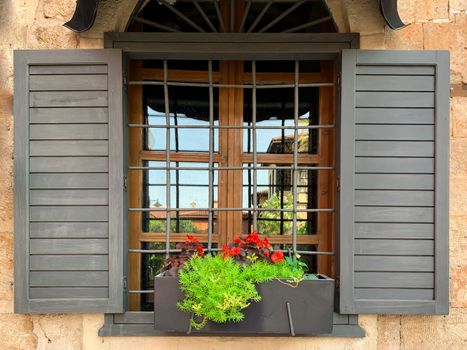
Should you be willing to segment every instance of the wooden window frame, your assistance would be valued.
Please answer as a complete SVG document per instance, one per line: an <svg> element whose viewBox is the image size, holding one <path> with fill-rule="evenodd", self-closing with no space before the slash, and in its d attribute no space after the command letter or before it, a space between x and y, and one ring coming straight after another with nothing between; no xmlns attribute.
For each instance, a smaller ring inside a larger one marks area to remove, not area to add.
<svg viewBox="0 0 467 350"><path fill-rule="evenodd" d="M234 60L278 60L282 59L305 60L332 60L338 62L343 49L359 48L359 33L338 34L324 34L262 34L212 33L208 34L190 33L105 33L105 48L118 48L123 51L125 67L131 59L182 59L188 55L191 59ZM167 335L154 329L152 322L154 318L153 312L127 312L121 315L109 314L105 315L105 323L98 333L102 336L116 336L135 335L148 336ZM335 313L333 336L356 336L361 337L365 335L363 329L358 326L358 316L342 315ZM339 155L336 154L336 166L339 167ZM123 80L128 81L128 72L125 72ZM128 266L128 253L123 266ZM336 120L339 124L339 117L336 113ZM122 278L127 279L127 271ZM125 158L125 165L128 159L128 153ZM125 123L129 123L127 114ZM336 101L340 100L336 95ZM126 143L128 139L126 134Z"/></svg>

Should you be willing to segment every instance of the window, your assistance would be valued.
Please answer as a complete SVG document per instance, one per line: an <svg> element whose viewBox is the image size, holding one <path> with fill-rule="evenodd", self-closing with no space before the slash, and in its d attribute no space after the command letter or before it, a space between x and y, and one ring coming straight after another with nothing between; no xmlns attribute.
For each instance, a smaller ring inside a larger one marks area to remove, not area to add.
<svg viewBox="0 0 467 350"><path fill-rule="evenodd" d="M261 42L248 35L214 35L222 45L212 43L211 52L199 51L205 36L193 34L181 45L178 33L140 37L133 32L108 36L112 46L123 50L17 51L15 57L15 310L22 313L47 312L93 312L116 313L107 316L101 335L155 334L152 312L126 312L125 259L124 230L129 208L142 208L124 200L132 179L126 184L127 163L124 148L128 121L123 119L122 58L131 60L164 58L169 63L190 55L190 59L201 61L213 58L213 75L216 60L254 59L258 62L287 60L287 54L300 62L331 59L338 63L341 83L335 90L340 113L335 122L335 163L335 214L336 276L339 294L337 321L359 328L348 314L368 313L397 314L442 314L448 312L448 231L449 57L445 51L409 52L351 50L353 35L331 35L317 37L310 34L265 36ZM291 164L290 153L268 153L266 147L256 154L260 170L268 165L265 188L279 197L287 192L288 174L280 167ZM247 173L255 157L239 146L236 166L244 172L233 185L249 200L262 201L260 190L256 197ZM297 205L308 205L315 174L294 169L292 189L307 180L306 195L299 191ZM187 158L170 159L170 163L210 164L209 155L201 142L198 150ZM221 230L220 210L211 210L214 225L200 230L213 230L213 250L220 243L226 230ZM230 210L231 227L251 229L248 215ZM136 149L147 155L160 153L145 148L155 143L140 137L142 146ZM237 127L245 128L243 122L232 118L238 125L227 130L244 138ZM242 208L243 200L227 196L233 208ZM300 153L296 146L297 164L314 154ZM223 159L218 159L211 171L220 171ZM169 154L177 157L187 151L174 149ZM144 234L142 213L137 228ZM279 134L284 141L279 150L286 150L287 138ZM240 103L231 105L242 110L246 93ZM271 43L283 49L271 53ZM151 208L143 211L135 210L130 213L157 212ZM194 153L206 158L192 162ZM348 331L336 325L335 329L343 334ZM136 193L144 194L142 181ZM289 218L277 221L285 227ZM132 127L130 133L147 129ZM141 81L141 77L128 77L133 81ZM147 222L160 220L146 216ZM139 115L145 116L142 103ZM180 231L184 219L179 217ZM217 153L224 149L219 143ZM191 215L192 222L200 217ZM138 85L128 84L128 89Z"/></svg>
<svg viewBox="0 0 467 350"><path fill-rule="evenodd" d="M129 268L130 310L152 310L153 279L168 254L177 252L176 243L185 241L186 234L196 234L210 251L216 251L236 236L257 230L268 238L276 250L297 251L304 256L311 271L334 275L334 263L332 247L334 214L333 202L334 156L334 63L329 61L208 61L149 60L130 62L130 84L129 192L130 212L129 223L130 264Z"/></svg>

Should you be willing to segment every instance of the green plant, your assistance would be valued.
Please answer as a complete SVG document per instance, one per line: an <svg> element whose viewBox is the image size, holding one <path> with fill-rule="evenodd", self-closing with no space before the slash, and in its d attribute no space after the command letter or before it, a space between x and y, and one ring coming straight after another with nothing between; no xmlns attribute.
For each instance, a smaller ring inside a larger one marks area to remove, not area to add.
<svg viewBox="0 0 467 350"><path fill-rule="evenodd" d="M179 308L196 316L192 320L192 326L196 329L200 329L209 321L221 323L232 321L236 322L241 321L244 317L242 310L249 306L251 302L259 302L261 298L254 285L275 279L285 279L293 283L297 283L304 278L304 269L306 265L300 262L298 255L290 259L285 258L281 252L271 252L271 248L266 238L261 240L256 232L252 234L235 239L234 243L229 246L223 246L223 254L201 256L197 254L192 255L178 272L181 289L185 294L185 299L177 304Z"/></svg>

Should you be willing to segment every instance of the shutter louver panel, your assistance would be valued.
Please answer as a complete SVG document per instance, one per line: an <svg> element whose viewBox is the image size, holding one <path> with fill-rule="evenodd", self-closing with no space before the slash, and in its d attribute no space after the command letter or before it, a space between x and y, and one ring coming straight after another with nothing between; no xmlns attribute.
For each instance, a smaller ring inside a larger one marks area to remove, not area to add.
<svg viewBox="0 0 467 350"><path fill-rule="evenodd" d="M120 50L49 50L45 51L15 51L15 307L15 311L23 313L48 312L123 312L123 192L122 67Z"/></svg>
<svg viewBox="0 0 467 350"><path fill-rule="evenodd" d="M421 52L344 50L342 60L341 141L340 240L340 313L416 314L444 314L448 312L448 212L449 78L449 57L447 52Z"/></svg>

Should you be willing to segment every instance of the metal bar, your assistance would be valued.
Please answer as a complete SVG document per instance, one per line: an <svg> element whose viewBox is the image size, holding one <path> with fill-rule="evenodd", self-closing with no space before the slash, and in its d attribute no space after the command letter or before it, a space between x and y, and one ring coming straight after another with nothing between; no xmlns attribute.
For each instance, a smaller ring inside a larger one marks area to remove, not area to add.
<svg viewBox="0 0 467 350"><path fill-rule="evenodd" d="M194 211L194 208L169 208L171 209L163 208L129 208L128 211L133 212L165 212L190 211ZM258 208L257 211L262 212L294 212L290 209L276 208ZM317 209L297 209L296 212L334 212L334 209L330 208L321 208ZM244 212L252 211L252 208L212 208L211 211L246 211ZM195 211L209 211L209 208L195 208Z"/></svg>
<svg viewBox="0 0 467 350"><path fill-rule="evenodd" d="M156 250L134 249L130 249L129 248L128 253L139 254L161 254L165 253L165 250ZM321 255L334 256L336 252L330 252L310 251L297 251L295 252L301 255ZM179 253L182 251L179 249L172 249L171 248L170 253ZM273 250L275 251L280 251L286 253L290 252L288 251L290 250L283 249ZM222 250L218 248L214 248L210 251L215 252L221 251ZM283 243L286 244L288 243Z"/></svg>
<svg viewBox="0 0 467 350"><path fill-rule="evenodd" d="M181 12L174 7L174 6L169 4L166 0L157 0L161 3L167 8L186 22L190 25L195 29L199 31L205 33L206 31L195 23Z"/></svg>
<svg viewBox="0 0 467 350"><path fill-rule="evenodd" d="M290 7L280 15L275 18L275 19L258 31L259 33L263 33L264 32L276 24L292 12L298 7L302 5L304 3L308 1L306 0L302 0L298 2L297 2Z"/></svg>
<svg viewBox="0 0 467 350"><path fill-rule="evenodd" d="M291 336L295 336L295 333L294 328L293 321L290 304L289 302L286 302L286 307L288 319L289 327Z"/></svg>
<svg viewBox="0 0 467 350"><path fill-rule="evenodd" d="M251 33L263 17L269 8L275 1L273 0L271 1L269 1L264 7L258 16L250 27L247 31L249 33Z"/></svg>
<svg viewBox="0 0 467 350"><path fill-rule="evenodd" d="M296 168L298 165L298 129L299 95L299 89L298 85L299 75L299 62L297 59L295 62L295 77L294 100L294 135L293 158L293 185L293 213L292 236L292 251L295 253L297 249L297 209L297 201L298 203L297 195L298 173Z"/></svg>
<svg viewBox="0 0 467 350"><path fill-rule="evenodd" d="M193 128L194 129L207 129L211 126L199 125L170 125L170 126L163 124L128 124L129 127L134 128L165 128L182 129L184 128L189 129ZM332 124L330 125L326 125L299 125L297 129L330 129L336 126ZM251 127L239 126L214 125L213 125L212 129L251 129ZM257 124L256 128L257 130L266 129L294 129L294 126L258 126Z"/></svg>
<svg viewBox="0 0 467 350"><path fill-rule="evenodd" d="M239 30L238 32L241 33L244 31L244 28L249 11L251 6L252 0L248 0L245 8L242 20L240 25Z"/></svg>
<svg viewBox="0 0 467 350"><path fill-rule="evenodd" d="M134 21L148 25L158 29L164 30L170 32L180 32L179 30L160 24L153 21L148 20L140 17L135 16L134 18L133 16Z"/></svg>
<svg viewBox="0 0 467 350"><path fill-rule="evenodd" d="M235 4L236 0L230 0L230 32L234 32L235 28Z"/></svg>
<svg viewBox="0 0 467 350"><path fill-rule="evenodd" d="M199 3L197 0L193 0L193 3L205 21L211 29L214 32L218 32L216 28L215 28L213 24L208 17L205 12L199 4Z"/></svg>
<svg viewBox="0 0 467 350"><path fill-rule="evenodd" d="M170 254L170 243L171 219L169 210L171 205L171 192L170 194L171 185L170 187L171 182L170 171L166 169L166 234L166 258L168 258ZM164 75L164 102L166 122L167 125L170 125L169 94L167 82L168 76L168 64L166 59L163 63ZM170 169L170 130L168 127L166 130L166 167Z"/></svg>
<svg viewBox="0 0 467 350"><path fill-rule="evenodd" d="M170 168L159 166L160 167L142 166L131 166L127 169L132 170L194 170L205 170L203 171L212 170L222 170L220 171L229 170L267 170L272 169L291 170L295 169L300 170L335 170L335 167L317 166L298 166L295 168L292 166L256 166L238 167L240 166L230 167L177 167L168 167Z"/></svg>
<svg viewBox="0 0 467 350"><path fill-rule="evenodd" d="M328 16L323 18L311 21L307 23L288 29L282 32L283 33L291 33L317 25L321 23L326 22L332 19L331 16Z"/></svg>
<svg viewBox="0 0 467 350"><path fill-rule="evenodd" d="M218 2L217 0L213 0L214 5L219 21L222 33L223 32L225 32L225 27L223 19L222 14L219 7Z"/></svg>
<svg viewBox="0 0 467 350"><path fill-rule="evenodd" d="M258 84L257 82L256 87L258 89L263 89L294 88L296 84L272 84L264 83ZM204 87L209 88L210 84L208 83L202 83L180 82L167 82L167 85L172 86L199 87ZM252 84L222 84L214 83L212 86L216 88L229 88L250 89L254 88ZM129 81L127 85L150 85L163 86L165 82L157 80L145 80L143 81ZM327 82L321 83L299 83L299 87L333 87L335 83Z"/></svg>
<svg viewBox="0 0 467 350"><path fill-rule="evenodd" d="M150 294L154 293L154 290L128 290L128 293L131 294Z"/></svg>
<svg viewBox="0 0 467 350"><path fill-rule="evenodd" d="M258 212L257 185L257 145L256 122L257 116L256 112L257 106L256 107L257 102L256 89L256 61L252 61L252 76L253 80L252 101L252 121L253 143L253 225L255 232L257 229L257 216Z"/></svg>
<svg viewBox="0 0 467 350"><path fill-rule="evenodd" d="M214 207L213 184L213 178L214 174L213 170L214 166L214 103L213 83L212 72L212 60L208 60L208 65L209 89L209 175L209 202L208 225L208 252L210 252L212 248L213 221L213 211L210 209Z"/></svg>

